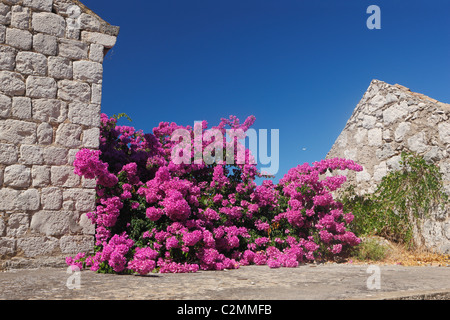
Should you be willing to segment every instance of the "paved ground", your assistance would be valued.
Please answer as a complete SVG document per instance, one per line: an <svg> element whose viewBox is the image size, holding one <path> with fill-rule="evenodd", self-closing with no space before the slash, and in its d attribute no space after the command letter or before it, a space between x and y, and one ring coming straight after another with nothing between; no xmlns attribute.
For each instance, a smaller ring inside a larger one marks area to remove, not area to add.
<svg viewBox="0 0 450 320"><path fill-rule="evenodd" d="M294 268L271 269L266 266L246 266L237 270L217 271L201 271L191 274L158 274L145 276L98 274L90 271L68 274L66 268L54 268L31 270L16 270L0 272L0 300L17 299L74 299L103 299L114 300L118 299L175 300L309 300L342 299L396 299L400 298L417 299L450 299L450 267L407 267L396 265L377 266L372 269L367 265L335 264L325 264L323 265L305 265Z"/></svg>

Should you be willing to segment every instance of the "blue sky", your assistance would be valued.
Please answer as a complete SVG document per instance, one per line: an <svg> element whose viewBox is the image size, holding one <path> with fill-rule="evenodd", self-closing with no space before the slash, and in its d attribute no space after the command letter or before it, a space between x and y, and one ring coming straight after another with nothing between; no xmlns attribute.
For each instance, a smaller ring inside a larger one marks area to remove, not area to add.
<svg viewBox="0 0 450 320"><path fill-rule="evenodd" d="M115 0L80 0L108 23L122 27L116 45L104 60L102 112L111 115L126 112L134 121L130 124L149 133L161 120L192 126L195 120L206 120L212 125L218 124L220 118L235 114L243 121L249 115L256 116L255 129L280 129L280 166L275 182L295 165L324 159L373 78L393 84L397 83L441 101L450 103L450 0L409 1L389 0L195 0L137 0L130 2ZM381 8L381 30L370 30L366 27L367 7L374 4Z"/></svg>

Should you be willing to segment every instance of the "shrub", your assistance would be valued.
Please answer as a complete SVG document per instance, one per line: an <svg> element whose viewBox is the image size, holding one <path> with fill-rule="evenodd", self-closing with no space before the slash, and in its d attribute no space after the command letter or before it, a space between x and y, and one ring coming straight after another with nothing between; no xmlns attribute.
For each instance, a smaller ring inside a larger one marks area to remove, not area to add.
<svg viewBox="0 0 450 320"><path fill-rule="evenodd" d="M400 169L389 173L384 177L373 194L358 196L353 185L346 189L341 200L346 211L351 211L355 217L354 222L351 227L352 231L359 236L372 235L378 235L406 245L410 248L414 246L413 230L415 226L419 227L418 219L427 218L433 210L439 208L443 209L448 202L448 197L444 191L442 176L438 166L427 162L418 154L402 152L401 156Z"/></svg>
<svg viewBox="0 0 450 320"><path fill-rule="evenodd" d="M205 133L208 127L206 120L192 128L164 122L154 129L152 134L146 134L131 127L117 125L117 117L109 118L102 113L100 150L94 151L85 149L78 151L74 165L76 174L89 178L97 178L97 208L87 215L96 226L94 255L81 254L65 259L68 264L104 272L147 274L151 272L194 272L198 270L217 270L237 268L242 265L255 264L273 267L296 267L300 262L337 256L361 241L348 229L354 215L343 213L342 204L333 199L331 192L339 188L346 179L342 176L319 178L328 170L342 169L363 170L360 166L349 159L331 159L298 166L292 169L275 185L270 179L257 186L255 179L263 176L252 163L250 151L245 148L245 162L225 163L224 158L216 154L216 162L212 164L201 163L177 164L172 161L171 155L180 142L172 139L172 134L179 129L188 130L192 139L196 139L195 130ZM214 128L224 133L227 128L247 130L254 123L254 117L248 117L242 125L236 117L224 119ZM236 152L244 147L236 141L227 141L224 134L223 141L201 141L202 151L217 142L226 150L232 143ZM191 150L190 159L194 159L195 150Z"/></svg>

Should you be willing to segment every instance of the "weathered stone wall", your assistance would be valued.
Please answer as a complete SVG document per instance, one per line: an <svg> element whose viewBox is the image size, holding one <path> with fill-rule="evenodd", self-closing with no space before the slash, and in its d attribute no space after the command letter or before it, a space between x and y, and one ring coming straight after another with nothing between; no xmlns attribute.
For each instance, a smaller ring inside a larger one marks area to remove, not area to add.
<svg viewBox="0 0 450 320"><path fill-rule="evenodd" d="M364 167L363 172L353 173L348 173L348 181L356 185L358 190L361 194L373 192L380 181L388 172L399 168L400 155L402 151L413 151L423 156L428 161L438 164L443 175L446 191L450 196L450 105L442 103L421 94L415 93L400 85L391 85L381 81L373 80L328 154L327 158L339 157L352 159ZM434 212L431 218L423 222L422 233L426 246L441 252L450 253L450 230L449 209Z"/></svg>
<svg viewBox="0 0 450 320"><path fill-rule="evenodd" d="M99 148L100 108L104 54L115 45L118 28L109 25L78 1L70 0L1 0L0 5L0 260L8 261L5 265L30 265L56 261L63 261L60 256L93 249L94 230L85 213L95 208L95 182L83 179L73 173L73 163L76 152L81 148Z"/></svg>

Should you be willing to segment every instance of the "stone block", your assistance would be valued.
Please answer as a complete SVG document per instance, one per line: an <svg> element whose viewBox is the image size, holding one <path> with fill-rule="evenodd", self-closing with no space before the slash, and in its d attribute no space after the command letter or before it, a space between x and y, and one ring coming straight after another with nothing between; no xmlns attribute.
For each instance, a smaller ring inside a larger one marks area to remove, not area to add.
<svg viewBox="0 0 450 320"><path fill-rule="evenodd" d="M73 172L73 167L69 166L55 166L51 167L51 181L52 185L56 186L67 187L78 187L80 183L80 177Z"/></svg>
<svg viewBox="0 0 450 320"><path fill-rule="evenodd" d="M68 151L66 148L62 148L50 146L45 148L44 149L43 155L45 164L50 165L66 165L68 161Z"/></svg>
<svg viewBox="0 0 450 320"><path fill-rule="evenodd" d="M12 7L11 14L11 26L15 28L24 29L29 29L30 26L31 10L32 9L28 8L16 5Z"/></svg>
<svg viewBox="0 0 450 320"><path fill-rule="evenodd" d="M67 101L71 101L90 102L91 96L91 89L89 84L77 81L62 80L58 82L58 98Z"/></svg>
<svg viewBox="0 0 450 320"><path fill-rule="evenodd" d="M64 121L67 116L67 104L61 100L53 99L37 99L33 101L32 106L33 114L33 118L42 121L52 123L60 123Z"/></svg>
<svg viewBox="0 0 450 320"><path fill-rule="evenodd" d="M17 190L9 188L0 188L0 210L11 211L9 210L14 210L16 207L16 203L20 192Z"/></svg>
<svg viewBox="0 0 450 320"><path fill-rule="evenodd" d="M57 37L55 36L39 33L33 36L33 49L37 52L47 55L53 56L57 55L58 45L57 41Z"/></svg>
<svg viewBox="0 0 450 320"><path fill-rule="evenodd" d="M448 122L443 122L438 125L439 137L442 142L446 144L450 144L450 123Z"/></svg>
<svg viewBox="0 0 450 320"><path fill-rule="evenodd" d="M89 43L93 43L102 45L106 48L111 48L115 45L116 41L116 37L114 36L96 32L82 31L81 34L81 40Z"/></svg>
<svg viewBox="0 0 450 320"><path fill-rule="evenodd" d="M61 209L62 205L63 197L63 193L61 189L57 187L49 187L47 188L43 188L41 191L41 200L42 208L45 210L57 210Z"/></svg>
<svg viewBox="0 0 450 320"><path fill-rule="evenodd" d="M37 233L44 234L48 236L61 236L66 234L71 231L75 231L81 229L77 223L77 213L73 212L55 211L37 211L32 217L30 227L33 233Z"/></svg>
<svg viewBox="0 0 450 320"><path fill-rule="evenodd" d="M104 48L102 45L96 44L91 44L90 46L89 55L89 59L92 61L100 63L103 63L104 55Z"/></svg>
<svg viewBox="0 0 450 320"><path fill-rule="evenodd" d="M383 120L384 124L389 124L394 122L398 120L399 119L405 118L408 114L407 103L403 101L403 102L395 104L384 111L383 112Z"/></svg>
<svg viewBox="0 0 450 320"><path fill-rule="evenodd" d="M16 71L20 73L26 75L38 75L45 76L47 73L47 58L43 54L31 52L19 52L16 57Z"/></svg>
<svg viewBox="0 0 450 320"><path fill-rule="evenodd" d="M0 25L0 43L4 43L6 39L6 27L4 25Z"/></svg>
<svg viewBox="0 0 450 320"><path fill-rule="evenodd" d="M23 50L30 50L32 47L33 37L31 33L27 30L25 30L14 28L7 28L6 31L5 43L16 48Z"/></svg>
<svg viewBox="0 0 450 320"><path fill-rule="evenodd" d="M26 144L34 144L36 140L36 124L34 123L18 120L8 119L6 120L0 120L0 140L4 140L10 143L17 144L21 143Z"/></svg>
<svg viewBox="0 0 450 320"><path fill-rule="evenodd" d="M11 144L6 144L0 143L0 164L3 164L8 165L17 163L18 155L18 151L15 145Z"/></svg>
<svg viewBox="0 0 450 320"><path fill-rule="evenodd" d="M26 167L23 165L18 164L16 165L11 165L5 168L4 177L4 182L5 186L12 187L29 187L31 184L31 169Z"/></svg>
<svg viewBox="0 0 450 320"><path fill-rule="evenodd" d="M30 237L17 239L17 248L23 252L24 256L29 258L34 257L51 255L55 250L59 250L59 239L52 237L47 237Z"/></svg>
<svg viewBox="0 0 450 320"><path fill-rule="evenodd" d="M36 189L28 189L20 192L17 198L16 207L16 209L21 210L38 210L40 205L40 198L39 191Z"/></svg>
<svg viewBox="0 0 450 320"><path fill-rule="evenodd" d="M15 253L16 251L16 239L7 237L3 237L1 238L0 239L0 257L7 255L11 255Z"/></svg>
<svg viewBox="0 0 450 320"><path fill-rule="evenodd" d="M34 164L39 165L44 163L43 151L41 146L35 145L21 145L20 150L20 162L23 164Z"/></svg>
<svg viewBox="0 0 450 320"><path fill-rule="evenodd" d="M64 123L59 126L56 132L56 137L55 142L60 145L71 148L77 148L81 146L81 139L82 129L79 125L68 123Z"/></svg>
<svg viewBox="0 0 450 320"><path fill-rule="evenodd" d="M0 91L8 95L15 96L19 96L24 95L26 87L23 76L18 73L7 71L0 71Z"/></svg>
<svg viewBox="0 0 450 320"><path fill-rule="evenodd" d="M92 83L100 83L102 80L103 71L103 67L100 63L88 61L75 61L73 64L73 76L75 80L86 81Z"/></svg>
<svg viewBox="0 0 450 320"><path fill-rule="evenodd" d="M46 166L44 166L34 165L31 170L32 182L32 186L35 187L44 187L49 185L50 183L50 167Z"/></svg>
<svg viewBox="0 0 450 320"><path fill-rule="evenodd" d="M8 219L8 223L6 231L6 235L9 237L20 237L26 235L27 232L29 227L30 222L29 215L25 213L12 213Z"/></svg>
<svg viewBox="0 0 450 320"><path fill-rule="evenodd" d="M75 208L77 211L84 212L96 210L95 209L96 191L93 189L78 189L69 189L64 191L63 196L63 200L65 201L72 200L75 204Z"/></svg>
<svg viewBox="0 0 450 320"><path fill-rule="evenodd" d="M382 144L382 129L380 128L373 128L375 129L368 130L368 145L371 146L381 146Z"/></svg>
<svg viewBox="0 0 450 320"><path fill-rule="evenodd" d="M26 81L26 96L33 98L47 98L52 99L56 98L57 90L57 85L54 79L49 77L29 76Z"/></svg>
<svg viewBox="0 0 450 320"><path fill-rule="evenodd" d="M100 30L100 21L93 16L85 13L82 13L79 18L80 29L89 31L93 31L96 32Z"/></svg>
<svg viewBox="0 0 450 320"><path fill-rule="evenodd" d="M91 103L97 104L100 105L102 100L102 85L100 84L92 84L92 88Z"/></svg>
<svg viewBox="0 0 450 320"><path fill-rule="evenodd" d="M425 132L419 132L407 140L408 146L410 150L414 152L421 153L426 152L429 148L428 144L427 146L426 136Z"/></svg>
<svg viewBox="0 0 450 320"><path fill-rule="evenodd" d="M10 116L12 107L12 100L10 97L0 94L0 118L6 118Z"/></svg>
<svg viewBox="0 0 450 320"><path fill-rule="evenodd" d="M13 71L14 71L15 67L15 61L17 53L17 49L4 45L0 45L0 70Z"/></svg>
<svg viewBox="0 0 450 320"><path fill-rule="evenodd" d="M67 235L60 238L60 248L62 253L67 254L76 254L80 252L93 253L94 249L94 241L92 236L80 235L82 236L73 236Z"/></svg>
<svg viewBox="0 0 450 320"><path fill-rule="evenodd" d="M91 128L93 129L88 129L83 131L83 146L86 148L90 148L95 149L99 148L100 140L100 132L99 128Z"/></svg>
<svg viewBox="0 0 450 320"><path fill-rule="evenodd" d="M37 128L37 139L39 144L44 145L48 145L52 143L53 141L53 129L51 125L45 122L40 124Z"/></svg>
<svg viewBox="0 0 450 320"><path fill-rule="evenodd" d="M76 102L69 104L69 109L68 116L69 120L73 123L78 124L89 126L94 126L96 127L100 125L100 105L82 103L80 102Z"/></svg>
<svg viewBox="0 0 450 320"><path fill-rule="evenodd" d="M32 15L32 27L34 31L43 33L59 37L63 37L64 35L66 26L64 18L56 14L48 12L34 12Z"/></svg>
<svg viewBox="0 0 450 320"><path fill-rule="evenodd" d="M72 62L69 58L57 57L49 57L48 60L48 75L56 79L72 79L73 77L73 69Z"/></svg>
<svg viewBox="0 0 450 320"><path fill-rule="evenodd" d="M15 117L22 119L30 119L32 116L32 108L31 99L27 97L13 97L12 102L12 116Z"/></svg>
<svg viewBox="0 0 450 320"><path fill-rule="evenodd" d="M23 5L34 9L40 11L44 11L51 12L52 10L53 0L23 0Z"/></svg>
<svg viewBox="0 0 450 320"><path fill-rule="evenodd" d="M88 57L89 45L81 41L68 39L60 39L59 42L59 55L63 57L69 58L75 60L87 59Z"/></svg>
<svg viewBox="0 0 450 320"><path fill-rule="evenodd" d="M9 25L11 22L11 7L3 3L0 3L0 24L5 25Z"/></svg>

